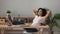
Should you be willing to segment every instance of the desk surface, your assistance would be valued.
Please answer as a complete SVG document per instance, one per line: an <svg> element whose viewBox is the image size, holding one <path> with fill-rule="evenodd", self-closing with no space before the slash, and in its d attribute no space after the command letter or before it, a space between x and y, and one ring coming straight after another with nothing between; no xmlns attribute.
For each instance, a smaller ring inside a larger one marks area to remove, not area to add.
<svg viewBox="0 0 60 34"><path fill-rule="evenodd" d="M9 30L9 29L16 30L25 30L22 28L46 28L46 29L50 27L48 25L44 26L34 26L22 25L14 25L10 26L6 25L0 25L0 29L4 30L2 29Z"/></svg>

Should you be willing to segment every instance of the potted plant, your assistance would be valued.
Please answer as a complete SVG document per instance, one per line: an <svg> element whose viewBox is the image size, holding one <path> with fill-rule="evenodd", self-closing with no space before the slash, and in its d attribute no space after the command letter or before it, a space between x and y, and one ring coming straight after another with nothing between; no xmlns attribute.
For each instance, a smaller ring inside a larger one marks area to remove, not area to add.
<svg viewBox="0 0 60 34"><path fill-rule="evenodd" d="M51 16L47 19L46 24L49 25L49 34L54 34L53 31L53 27L55 26L59 28L60 28L59 24L57 23L56 19L60 19L60 14L55 14L53 17Z"/></svg>
<svg viewBox="0 0 60 34"><path fill-rule="evenodd" d="M7 19L9 23L7 24L10 26L13 24L11 23L12 21L10 13L11 15L11 11L9 10L7 10L6 14L7 12Z"/></svg>
<svg viewBox="0 0 60 34"><path fill-rule="evenodd" d="M6 13L9 15L11 13L10 9L9 11L8 9Z"/></svg>

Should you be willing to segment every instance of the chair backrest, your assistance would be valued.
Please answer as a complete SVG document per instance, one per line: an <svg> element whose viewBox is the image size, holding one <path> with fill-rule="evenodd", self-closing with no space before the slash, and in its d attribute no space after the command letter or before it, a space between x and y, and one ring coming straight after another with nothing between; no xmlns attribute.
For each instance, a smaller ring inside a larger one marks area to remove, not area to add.
<svg viewBox="0 0 60 34"><path fill-rule="evenodd" d="M0 24L5 24L5 22L6 24L5 19L0 19Z"/></svg>

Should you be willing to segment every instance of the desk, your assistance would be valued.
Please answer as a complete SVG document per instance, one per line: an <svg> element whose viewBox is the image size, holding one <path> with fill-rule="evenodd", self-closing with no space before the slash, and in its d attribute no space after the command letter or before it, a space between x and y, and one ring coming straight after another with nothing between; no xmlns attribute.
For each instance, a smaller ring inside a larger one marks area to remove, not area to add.
<svg viewBox="0 0 60 34"><path fill-rule="evenodd" d="M10 26L6 25L0 25L0 32L1 30L0 34L5 34L3 33L5 29L6 30L24 30L24 28L39 28L40 30L40 34L43 34L43 29L45 28L49 28L49 26L48 25L44 26L34 26L22 25L14 25Z"/></svg>

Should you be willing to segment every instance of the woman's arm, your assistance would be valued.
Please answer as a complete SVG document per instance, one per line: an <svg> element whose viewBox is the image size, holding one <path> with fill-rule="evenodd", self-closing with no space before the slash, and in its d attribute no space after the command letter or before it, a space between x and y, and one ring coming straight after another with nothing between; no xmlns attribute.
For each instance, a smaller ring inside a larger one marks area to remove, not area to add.
<svg viewBox="0 0 60 34"><path fill-rule="evenodd" d="M37 12L34 8L33 12L34 16L36 16L36 12Z"/></svg>
<svg viewBox="0 0 60 34"><path fill-rule="evenodd" d="M51 12L52 11L48 10L46 16L44 16L46 20L49 16L50 16Z"/></svg>

